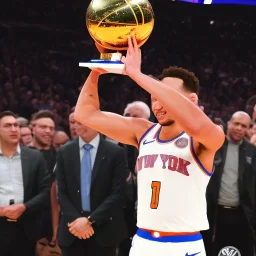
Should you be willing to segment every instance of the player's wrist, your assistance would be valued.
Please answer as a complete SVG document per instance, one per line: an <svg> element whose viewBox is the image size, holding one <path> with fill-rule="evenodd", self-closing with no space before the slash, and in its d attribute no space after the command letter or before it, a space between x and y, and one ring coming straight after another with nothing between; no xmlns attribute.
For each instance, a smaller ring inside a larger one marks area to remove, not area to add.
<svg viewBox="0 0 256 256"><path fill-rule="evenodd" d="M137 69L139 70L133 70L133 71L128 73L128 75L131 79L135 81L137 79L135 78L139 78L137 77L143 74L142 73L141 70Z"/></svg>

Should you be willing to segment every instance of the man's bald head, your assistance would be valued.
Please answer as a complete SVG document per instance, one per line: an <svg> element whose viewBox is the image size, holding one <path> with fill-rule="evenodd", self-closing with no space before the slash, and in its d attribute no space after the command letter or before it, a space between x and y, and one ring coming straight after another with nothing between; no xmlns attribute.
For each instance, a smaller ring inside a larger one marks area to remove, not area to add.
<svg viewBox="0 0 256 256"><path fill-rule="evenodd" d="M229 122L228 123L227 135L230 140L236 143L238 143L244 139L247 129L249 128L251 123L251 119L249 115L245 112L241 111L236 111L232 116Z"/></svg>
<svg viewBox="0 0 256 256"><path fill-rule="evenodd" d="M53 137L53 143L52 141L53 147L54 147L57 152L62 144L63 145L69 141L70 139L67 134L63 131L56 131Z"/></svg>
<svg viewBox="0 0 256 256"><path fill-rule="evenodd" d="M251 119L248 113L247 113L243 111L238 111L236 112L232 115L231 120L233 119L237 119L242 118L247 119L248 123L249 121L248 125L250 125L251 121Z"/></svg>

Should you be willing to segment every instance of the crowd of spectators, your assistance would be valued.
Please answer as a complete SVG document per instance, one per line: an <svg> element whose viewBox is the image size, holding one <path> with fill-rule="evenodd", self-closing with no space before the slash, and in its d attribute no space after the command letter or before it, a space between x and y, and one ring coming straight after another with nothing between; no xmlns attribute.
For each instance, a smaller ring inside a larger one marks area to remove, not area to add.
<svg viewBox="0 0 256 256"><path fill-rule="evenodd" d="M85 61L99 57L93 42L88 33L85 26L85 16L86 4L79 2L71 5L68 1L62 1L54 5L47 1L36 5L31 1L25 1L27 5L22 1L9 1L17 6L14 14L10 12L10 16L2 15L3 19L0 23L0 111L8 109L30 120L32 114L41 109L51 109L56 115L56 125L66 130L68 125L68 115L71 107L75 105L79 91L90 70L78 66L79 61ZM256 94L255 50L256 32L252 7L230 6L202 6L186 4L160 2L152 2L155 13L155 27L151 36L142 49L143 59L143 72L156 76L160 74L163 68L172 65L182 66L196 73L201 83L200 104L211 118L221 118L225 123L233 112L239 110L245 110L251 115L254 104L254 99L248 107L247 100ZM122 114L125 106L136 99L151 104L149 95L124 76L109 74L100 79L101 108L107 111L111 111ZM16 12L17 21L13 20ZM24 11L26 5L28 9Z"/></svg>

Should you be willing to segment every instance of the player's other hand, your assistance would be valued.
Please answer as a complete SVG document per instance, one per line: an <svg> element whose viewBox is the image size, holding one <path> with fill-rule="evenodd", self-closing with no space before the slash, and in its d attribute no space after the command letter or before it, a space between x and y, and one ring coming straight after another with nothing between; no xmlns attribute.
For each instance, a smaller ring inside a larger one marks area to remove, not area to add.
<svg viewBox="0 0 256 256"><path fill-rule="evenodd" d="M134 35L128 37L128 48L127 53L125 58L123 55L122 60L122 61L125 65L125 67L123 73L124 74L130 76L132 79L137 74L141 72L141 51L137 43L136 39Z"/></svg>

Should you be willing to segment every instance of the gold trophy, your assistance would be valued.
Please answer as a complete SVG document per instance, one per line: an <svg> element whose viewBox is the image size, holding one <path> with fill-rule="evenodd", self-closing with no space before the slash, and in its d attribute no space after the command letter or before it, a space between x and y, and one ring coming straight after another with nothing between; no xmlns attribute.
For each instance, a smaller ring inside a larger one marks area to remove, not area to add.
<svg viewBox="0 0 256 256"><path fill-rule="evenodd" d="M88 62L80 62L78 66L87 67L91 69L100 68L105 70L110 73L122 74L124 65L121 61L122 54L120 52L128 49L128 36L133 33L140 48L146 41L147 41L154 27L154 15L152 7L148 0L92 0L89 5L86 14L86 25L90 35L96 43L109 51L114 51L110 53L102 53L99 60L92 60Z"/></svg>

